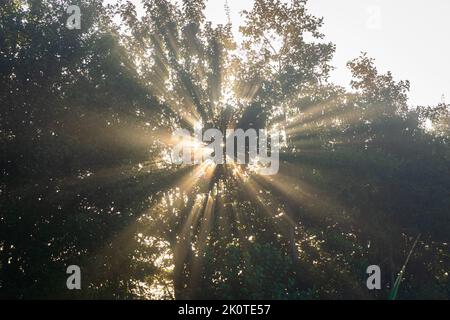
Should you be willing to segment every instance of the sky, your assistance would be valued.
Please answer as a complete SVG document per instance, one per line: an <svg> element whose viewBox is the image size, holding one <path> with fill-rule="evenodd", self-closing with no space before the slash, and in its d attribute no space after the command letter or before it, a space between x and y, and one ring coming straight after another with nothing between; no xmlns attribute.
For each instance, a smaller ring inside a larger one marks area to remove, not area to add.
<svg viewBox="0 0 450 320"><path fill-rule="evenodd" d="M359 56L362 51L367 52L370 57L375 58L376 66L380 72L392 71L395 80L407 80L411 82L410 98L409 103L413 105L434 105L443 101L450 103L450 0L309 0L307 6L310 12L316 16L324 18L324 25L321 32L326 36L325 40L333 42L337 46L332 65L336 67L331 76L331 82L348 88L351 76L346 66L347 61ZM224 6L225 0L209 0L206 9L206 18L216 24L227 22ZM239 13L243 10L251 10L253 0L228 0L234 30L238 34L238 25L243 23Z"/></svg>

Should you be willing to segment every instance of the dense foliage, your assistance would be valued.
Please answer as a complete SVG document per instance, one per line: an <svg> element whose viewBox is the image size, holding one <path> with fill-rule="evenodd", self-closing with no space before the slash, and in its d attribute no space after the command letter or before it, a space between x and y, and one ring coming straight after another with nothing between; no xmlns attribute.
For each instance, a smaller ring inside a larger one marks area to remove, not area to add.
<svg viewBox="0 0 450 320"><path fill-rule="evenodd" d="M309 14L306 1L256 0L252 11L243 13L242 41L236 41L231 24L215 26L204 18L205 0L143 0L136 8L136 1L118 1L108 6L94 0L76 1L82 11L82 30L66 29L68 0L5 0L0 5L0 166L0 298L248 298L253 299L386 298L417 235L422 235L408 263L398 298L449 298L450 172L450 111L448 105L408 107L409 83L378 72L373 61L365 53L348 63L354 79L350 91L329 82L334 45L324 41L320 30L322 20ZM213 167L172 165L169 158L170 133L179 126L192 129L199 120L208 128L271 128L284 131L280 170L275 176L261 176L246 168L227 164ZM78 264L82 271L82 290L66 290L66 266ZM366 290L367 265L381 265L383 290Z"/></svg>

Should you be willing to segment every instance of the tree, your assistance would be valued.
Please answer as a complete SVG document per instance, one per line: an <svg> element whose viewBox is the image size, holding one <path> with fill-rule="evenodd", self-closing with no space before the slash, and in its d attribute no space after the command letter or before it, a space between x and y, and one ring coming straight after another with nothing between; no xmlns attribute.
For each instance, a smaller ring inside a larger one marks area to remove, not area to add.
<svg viewBox="0 0 450 320"><path fill-rule="evenodd" d="M445 298L449 296L447 244L450 180L448 137L448 106L408 108L408 81L396 81L391 73L381 74L366 53L348 63L353 79L351 92L328 81L334 44L323 42L322 19L309 14L306 1L255 0L252 11L243 13L242 44L235 41L231 24L213 26L204 16L204 0L183 0L178 5L168 0L142 0L143 12L138 12L136 1L121 1L106 7L99 1L81 1L82 30L65 29L67 0L40 1L8 1L0 10L0 131L1 135L0 230L0 298L211 298L298 299L325 298L385 298L417 234L423 234L408 264L399 298ZM199 125L224 131L228 128L267 128L283 132L280 172L272 177L258 175L250 166L201 164L195 166L175 165L170 161L171 132L179 127L192 130ZM376 262L383 271L383 290L372 294L366 290L364 277L367 266ZM82 267L82 291L67 291L65 267L72 264Z"/></svg>

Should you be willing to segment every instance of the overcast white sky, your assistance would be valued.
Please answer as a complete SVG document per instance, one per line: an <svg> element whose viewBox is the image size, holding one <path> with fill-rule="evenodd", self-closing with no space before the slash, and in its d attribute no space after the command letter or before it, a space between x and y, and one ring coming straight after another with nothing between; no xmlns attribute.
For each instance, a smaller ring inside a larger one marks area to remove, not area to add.
<svg viewBox="0 0 450 320"><path fill-rule="evenodd" d="M332 75L333 82L347 87L351 77L345 65L347 61L359 55L360 51L366 51L372 57L376 59L376 64L379 70L384 72L390 70L398 80L411 80L410 105L430 105L439 103L443 94L446 102L450 102L450 0L309 0L308 7L314 15L324 17L324 26L322 30L327 40L336 44L337 48L333 64L337 68ZM206 14L208 19L216 23L226 23L226 15L224 9L225 0L209 0ZM233 24L236 29L241 20L239 12L246 9L251 9L253 0L228 0Z"/></svg>

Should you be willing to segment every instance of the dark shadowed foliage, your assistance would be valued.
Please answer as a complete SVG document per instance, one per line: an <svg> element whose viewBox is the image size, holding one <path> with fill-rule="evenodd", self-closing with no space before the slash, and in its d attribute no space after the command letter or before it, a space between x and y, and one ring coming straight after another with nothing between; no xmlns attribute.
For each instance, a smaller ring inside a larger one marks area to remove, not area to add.
<svg viewBox="0 0 450 320"><path fill-rule="evenodd" d="M353 75L352 91L332 84L328 79L335 45L324 42L320 29L323 20L308 13L306 1L256 0L251 12L243 12L242 41L236 41L231 24L215 26L204 18L204 0L156 0L118 1L109 7L95 0L77 1L82 11L82 30L67 30L65 11L71 0L5 0L0 5L0 298L53 298L178 299L183 298L270 299L367 298L386 299L416 237L422 234L407 266L397 298L449 298L450 172L450 110L448 105L410 107L407 103L409 81L396 81L392 73L379 74L374 61L365 54L347 63ZM170 158L171 133L178 126L192 130L200 122L204 128L267 128L283 132L279 174L262 176L249 167L230 164L173 165ZM382 291L366 290L366 267L375 263L382 269ZM66 290L66 266L78 264L82 271L82 290Z"/></svg>

